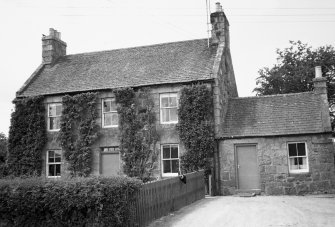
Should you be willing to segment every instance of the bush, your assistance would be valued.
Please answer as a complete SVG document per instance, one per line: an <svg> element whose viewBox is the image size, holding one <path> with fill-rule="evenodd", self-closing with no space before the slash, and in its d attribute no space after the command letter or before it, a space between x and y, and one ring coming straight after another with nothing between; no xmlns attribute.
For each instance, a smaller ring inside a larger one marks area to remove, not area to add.
<svg viewBox="0 0 335 227"><path fill-rule="evenodd" d="M6 175L7 177L7 165L5 163L1 163L0 161L0 179L5 177Z"/></svg>
<svg viewBox="0 0 335 227"><path fill-rule="evenodd" d="M61 180L47 180L39 178L15 179L6 179L0 180L0 225L11 226L125 226L131 222L132 218L131 205L135 198L135 194L141 188L141 181L125 177L95 177L93 178L76 178Z"/></svg>

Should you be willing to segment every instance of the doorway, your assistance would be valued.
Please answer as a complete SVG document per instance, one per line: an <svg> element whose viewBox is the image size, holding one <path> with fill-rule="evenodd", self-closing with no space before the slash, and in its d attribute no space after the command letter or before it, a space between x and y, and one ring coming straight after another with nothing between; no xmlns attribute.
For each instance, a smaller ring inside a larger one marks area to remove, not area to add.
<svg viewBox="0 0 335 227"><path fill-rule="evenodd" d="M256 145L239 145L237 146L236 147L236 166L237 176L238 190L242 191L259 190L260 188L260 178L258 165L257 158L257 152Z"/></svg>
<svg viewBox="0 0 335 227"><path fill-rule="evenodd" d="M117 147L106 147L108 148L103 148L100 155L100 174L104 176L114 176L119 174L120 170L120 155L119 148Z"/></svg>

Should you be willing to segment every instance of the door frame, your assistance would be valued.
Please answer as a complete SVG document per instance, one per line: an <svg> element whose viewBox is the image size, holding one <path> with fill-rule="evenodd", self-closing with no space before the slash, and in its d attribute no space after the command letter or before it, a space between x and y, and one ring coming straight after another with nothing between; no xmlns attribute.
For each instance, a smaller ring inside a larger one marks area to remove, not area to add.
<svg viewBox="0 0 335 227"><path fill-rule="evenodd" d="M258 172L260 178L260 175L259 168L258 151L258 144L256 143L240 143L238 144L234 144L234 157L235 173L236 179L235 177L236 186L236 190L240 190L239 181L238 162L237 147L255 146L256 154L256 163L258 167ZM259 190L261 187L261 185L259 185ZM262 181L261 180L259 177L260 181Z"/></svg>

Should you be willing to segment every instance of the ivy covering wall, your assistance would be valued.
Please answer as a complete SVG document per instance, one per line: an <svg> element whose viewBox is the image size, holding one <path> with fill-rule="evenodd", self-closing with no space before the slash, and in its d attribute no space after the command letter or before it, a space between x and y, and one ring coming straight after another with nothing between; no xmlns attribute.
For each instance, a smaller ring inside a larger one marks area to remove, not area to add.
<svg viewBox="0 0 335 227"><path fill-rule="evenodd" d="M45 107L43 103L44 97L42 96L35 97L32 97L14 100L15 110L11 116L11 124L9 132L8 147L8 174L17 176L28 175L40 175L42 170L42 154L43 148L47 140L46 132Z"/></svg>
<svg viewBox="0 0 335 227"><path fill-rule="evenodd" d="M180 138L186 149L185 153L181 155L180 159L181 169L184 172L196 171L200 169L205 169L205 173L209 175L214 148L214 136L213 115L213 101L210 89L205 85L191 85L193 86L184 87L181 91L178 114L179 122L177 126L177 130Z"/></svg>
<svg viewBox="0 0 335 227"><path fill-rule="evenodd" d="M154 103L149 90L147 89L141 90L137 92L130 88L123 88L115 91L116 101L118 104L120 139L120 148L122 159L124 163L123 168L124 173L131 177L136 177L145 182L152 178L152 173L155 168L155 163L157 160L158 152L156 148L156 143L159 137L155 125L156 119L154 109Z"/></svg>
<svg viewBox="0 0 335 227"><path fill-rule="evenodd" d="M63 108L61 119L61 126L59 135L59 139L64 152L64 156L69 165L68 168L72 176L87 176L91 173L92 165L92 152L91 145L95 142L98 137L98 133L99 127L96 122L98 116L97 103L97 93L92 93L84 93L72 96L67 95L62 98Z"/></svg>

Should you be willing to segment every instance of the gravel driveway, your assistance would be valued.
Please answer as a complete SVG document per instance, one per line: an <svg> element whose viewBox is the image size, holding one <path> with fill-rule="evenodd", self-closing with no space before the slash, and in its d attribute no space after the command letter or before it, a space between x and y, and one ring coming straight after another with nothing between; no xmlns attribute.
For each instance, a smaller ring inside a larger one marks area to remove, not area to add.
<svg viewBox="0 0 335 227"><path fill-rule="evenodd" d="M267 196L245 197L235 197L231 196L219 197L208 197L158 220L151 224L150 227L166 227L170 226L177 227L191 227L232 226L262 227L263 226L306 226L310 227L325 226L335 226L335 195L310 195L306 196Z"/></svg>

